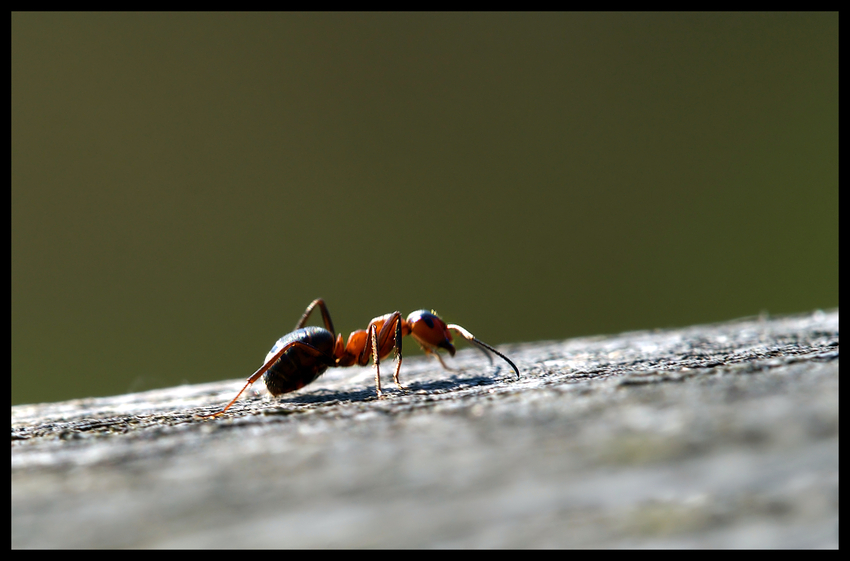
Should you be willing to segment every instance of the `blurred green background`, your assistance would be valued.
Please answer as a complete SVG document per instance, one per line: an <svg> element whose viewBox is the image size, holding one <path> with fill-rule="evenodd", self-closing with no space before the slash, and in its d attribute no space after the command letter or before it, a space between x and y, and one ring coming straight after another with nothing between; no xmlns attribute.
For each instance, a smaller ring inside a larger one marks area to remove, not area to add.
<svg viewBox="0 0 850 561"><path fill-rule="evenodd" d="M314 297L326 298L338 330L347 333L385 312L432 308L492 344L714 322L754 314L799 312L838 306L838 14L743 14L169 14L13 13L12 18L12 403L49 401L248 376Z"/></svg>

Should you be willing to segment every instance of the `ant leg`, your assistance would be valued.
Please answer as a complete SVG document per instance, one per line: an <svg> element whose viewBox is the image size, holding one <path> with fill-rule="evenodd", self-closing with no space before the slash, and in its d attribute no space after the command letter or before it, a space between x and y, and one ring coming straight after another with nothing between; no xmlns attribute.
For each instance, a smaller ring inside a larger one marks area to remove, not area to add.
<svg viewBox="0 0 850 561"><path fill-rule="evenodd" d="M461 326L454 324L448 324L447 328L456 332L472 343L476 345L481 349L486 349L496 354L508 363L514 370L518 378L520 378L519 370L513 362L506 356L491 346L476 338L471 333Z"/></svg>
<svg viewBox="0 0 850 561"><path fill-rule="evenodd" d="M458 371L458 369L448 366L444 361L439 353L428 348L423 345L420 345L420 348L428 355L435 357L440 363L442 367L446 370L456 372ZM489 354L485 352L486 356L492 361L492 359Z"/></svg>
<svg viewBox="0 0 850 561"><path fill-rule="evenodd" d="M324 322L325 328L333 334L336 333L327 307L323 299L319 298L310 303L302 316L296 325L295 330L304 327L310 315L316 306L319 306Z"/></svg>
<svg viewBox="0 0 850 561"><path fill-rule="evenodd" d="M397 311L398 317L396 318L395 339L395 348L397 360L393 378L396 384L401 391L406 391L405 387L401 385L399 378L399 374L402 361L402 321L399 313Z"/></svg>
<svg viewBox="0 0 850 561"><path fill-rule="evenodd" d="M375 368L375 373L376 393L378 398L383 398L381 387L379 365L380 361L379 357L375 324L370 324L368 329L369 341L371 344L371 351ZM364 354L367 349L364 347Z"/></svg>
<svg viewBox="0 0 850 561"><path fill-rule="evenodd" d="M402 352L403 325L400 312L397 311L387 316L381 327L380 333L376 336L378 348L378 355L388 356L390 351L387 347L390 337L394 336L394 343L393 347L396 354L396 366L394 370L393 379L400 390L406 391L405 387L401 385L399 378L400 369L403 357Z"/></svg>
<svg viewBox="0 0 850 561"><path fill-rule="evenodd" d="M312 355L316 357L320 357L324 354L313 346L301 341L294 341L282 348L247 379L247 383L243 387L237 394L222 410L212 414L204 415L199 416L205 418L217 417L225 412L235 403L245 390L257 380L287 351L294 346L298 346Z"/></svg>

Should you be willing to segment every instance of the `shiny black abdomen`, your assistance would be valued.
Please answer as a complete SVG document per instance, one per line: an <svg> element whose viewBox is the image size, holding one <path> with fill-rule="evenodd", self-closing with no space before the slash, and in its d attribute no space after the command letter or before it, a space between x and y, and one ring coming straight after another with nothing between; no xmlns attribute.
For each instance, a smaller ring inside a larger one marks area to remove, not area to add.
<svg viewBox="0 0 850 561"><path fill-rule="evenodd" d="M319 327L311 326L295 330L279 339L267 356L267 360L281 349L295 341L299 341L309 345L321 352L321 356L314 356L301 346L293 345L264 373L263 379L270 393L275 396L294 391L303 387L313 381L326 371L328 367L334 365L334 358L333 353L335 341L334 335L326 329Z"/></svg>

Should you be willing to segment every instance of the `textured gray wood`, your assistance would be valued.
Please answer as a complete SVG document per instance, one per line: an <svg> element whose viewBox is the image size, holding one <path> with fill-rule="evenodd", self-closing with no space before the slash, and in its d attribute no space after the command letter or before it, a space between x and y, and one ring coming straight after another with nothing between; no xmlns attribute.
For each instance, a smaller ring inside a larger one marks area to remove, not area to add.
<svg viewBox="0 0 850 561"><path fill-rule="evenodd" d="M403 395L387 382L388 399L376 400L370 368L333 369L309 387L279 399L255 395L242 400L222 419L198 419L194 414L212 411L230 399L242 383L237 380L105 398L12 407L12 547L838 547L838 311L789 317L749 319L714 325L501 347L523 370L519 381L505 365L488 365L478 352L464 350L452 363L462 370L448 373L428 359L405 359L402 376L410 391Z"/></svg>

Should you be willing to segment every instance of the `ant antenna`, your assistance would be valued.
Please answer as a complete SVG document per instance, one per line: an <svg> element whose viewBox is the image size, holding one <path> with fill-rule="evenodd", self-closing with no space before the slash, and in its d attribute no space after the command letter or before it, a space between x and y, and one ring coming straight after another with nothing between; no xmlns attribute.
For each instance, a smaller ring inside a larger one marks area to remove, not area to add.
<svg viewBox="0 0 850 561"><path fill-rule="evenodd" d="M486 349L496 354L508 363L515 372L518 378L520 378L519 368L506 356L491 346L478 339L466 329L456 324L448 324L447 328L455 331L463 337L483 350Z"/></svg>

